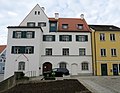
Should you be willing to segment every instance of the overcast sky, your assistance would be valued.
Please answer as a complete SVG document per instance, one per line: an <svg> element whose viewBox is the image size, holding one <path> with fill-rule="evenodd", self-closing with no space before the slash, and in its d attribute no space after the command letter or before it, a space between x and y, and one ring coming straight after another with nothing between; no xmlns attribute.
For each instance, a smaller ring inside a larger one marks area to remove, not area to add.
<svg viewBox="0 0 120 93"><path fill-rule="evenodd" d="M57 12L59 13L60 17L72 17L79 18L81 13L85 15L85 18L88 24L107 24L114 25L120 27L120 0L0 0L0 44L7 44L7 26L15 26L19 25L21 21L25 18L28 13L33 9L36 4L38 4L42 7L45 7L45 11L48 17L54 17L54 13Z"/></svg>

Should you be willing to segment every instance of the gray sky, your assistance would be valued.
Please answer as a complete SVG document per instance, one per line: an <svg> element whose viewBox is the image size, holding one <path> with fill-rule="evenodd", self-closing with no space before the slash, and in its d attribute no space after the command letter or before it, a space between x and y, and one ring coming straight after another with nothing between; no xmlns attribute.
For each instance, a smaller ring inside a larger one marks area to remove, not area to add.
<svg viewBox="0 0 120 93"><path fill-rule="evenodd" d="M57 12L59 13L60 17L72 17L79 18L81 13L85 15L85 18L88 24L107 24L114 25L120 27L120 0L0 0L0 44L7 44L7 26L16 26L20 24L20 23L32 9L37 4L38 4L42 7L45 7L45 11L48 17L54 17L54 13Z"/></svg>

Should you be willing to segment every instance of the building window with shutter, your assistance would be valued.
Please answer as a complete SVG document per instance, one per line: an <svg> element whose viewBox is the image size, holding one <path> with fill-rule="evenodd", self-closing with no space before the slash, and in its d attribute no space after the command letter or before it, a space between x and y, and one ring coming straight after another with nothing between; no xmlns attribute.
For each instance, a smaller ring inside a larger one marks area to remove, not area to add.
<svg viewBox="0 0 120 93"><path fill-rule="evenodd" d="M100 41L105 41L105 34L104 33L100 33Z"/></svg>
<svg viewBox="0 0 120 93"><path fill-rule="evenodd" d="M85 48L79 48L79 55L82 56L86 55L86 51Z"/></svg>
<svg viewBox="0 0 120 93"><path fill-rule="evenodd" d="M52 48L46 48L45 51L46 54L44 55L48 55L46 56L51 55L52 55Z"/></svg>
<svg viewBox="0 0 120 93"><path fill-rule="evenodd" d="M76 35L76 41L81 42L87 42L88 40L88 35Z"/></svg>
<svg viewBox="0 0 120 93"><path fill-rule="evenodd" d="M101 49L101 56L104 57L106 56L106 49Z"/></svg>
<svg viewBox="0 0 120 93"><path fill-rule="evenodd" d="M43 35L43 41L49 41L47 42L51 41L55 41L55 35Z"/></svg>
<svg viewBox="0 0 120 93"><path fill-rule="evenodd" d="M110 34L110 39L111 41L115 41L115 34Z"/></svg>
<svg viewBox="0 0 120 93"><path fill-rule="evenodd" d="M112 57L117 56L117 54L116 49L111 49L111 55Z"/></svg>
<svg viewBox="0 0 120 93"><path fill-rule="evenodd" d="M65 56L69 56L69 48L63 48L62 51L63 55Z"/></svg>
<svg viewBox="0 0 120 93"><path fill-rule="evenodd" d="M72 41L72 35L60 35L59 37L59 41L65 41L63 42Z"/></svg>

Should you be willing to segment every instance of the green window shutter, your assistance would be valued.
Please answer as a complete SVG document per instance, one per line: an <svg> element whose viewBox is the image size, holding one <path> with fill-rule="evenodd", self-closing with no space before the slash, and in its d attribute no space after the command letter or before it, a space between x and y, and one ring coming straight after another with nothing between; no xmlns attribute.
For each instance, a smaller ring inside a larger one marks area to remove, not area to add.
<svg viewBox="0 0 120 93"><path fill-rule="evenodd" d="M43 35L43 41L46 41L46 35Z"/></svg>
<svg viewBox="0 0 120 93"><path fill-rule="evenodd" d="M72 41L72 37L73 36L69 35L69 41Z"/></svg>
<svg viewBox="0 0 120 93"><path fill-rule="evenodd" d="M52 39L53 39L54 42L55 40L55 36L54 34Z"/></svg>
<svg viewBox="0 0 120 93"><path fill-rule="evenodd" d="M88 41L88 37L89 36L85 35L85 41Z"/></svg>
<svg viewBox="0 0 120 93"><path fill-rule="evenodd" d="M76 35L76 41L79 41L79 35Z"/></svg>
<svg viewBox="0 0 120 93"><path fill-rule="evenodd" d="M62 35L59 36L59 41L62 41Z"/></svg>
<svg viewBox="0 0 120 93"><path fill-rule="evenodd" d="M13 38L15 38L15 35L16 31L13 31Z"/></svg>
<svg viewBox="0 0 120 93"><path fill-rule="evenodd" d="M22 33L22 38L26 38L26 31L21 31Z"/></svg>
<svg viewBox="0 0 120 93"><path fill-rule="evenodd" d="M25 52L25 46L19 46L20 48L20 54L24 54Z"/></svg>
<svg viewBox="0 0 120 93"><path fill-rule="evenodd" d="M14 53L14 46L12 46L11 51L11 53Z"/></svg>
<svg viewBox="0 0 120 93"><path fill-rule="evenodd" d="M35 38L35 33L36 32L32 31L32 38Z"/></svg>

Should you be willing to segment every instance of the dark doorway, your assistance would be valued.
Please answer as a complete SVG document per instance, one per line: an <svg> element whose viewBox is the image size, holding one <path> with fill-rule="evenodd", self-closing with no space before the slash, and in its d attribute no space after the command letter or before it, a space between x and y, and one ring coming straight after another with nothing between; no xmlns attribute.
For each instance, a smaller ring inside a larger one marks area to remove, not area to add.
<svg viewBox="0 0 120 93"><path fill-rule="evenodd" d="M113 64L113 75L118 75L118 64Z"/></svg>
<svg viewBox="0 0 120 93"><path fill-rule="evenodd" d="M103 76L107 76L108 75L107 70L107 64L101 64L101 75Z"/></svg>
<svg viewBox="0 0 120 93"><path fill-rule="evenodd" d="M47 71L51 71L52 69L52 64L49 62L45 62L43 65L43 73Z"/></svg>

